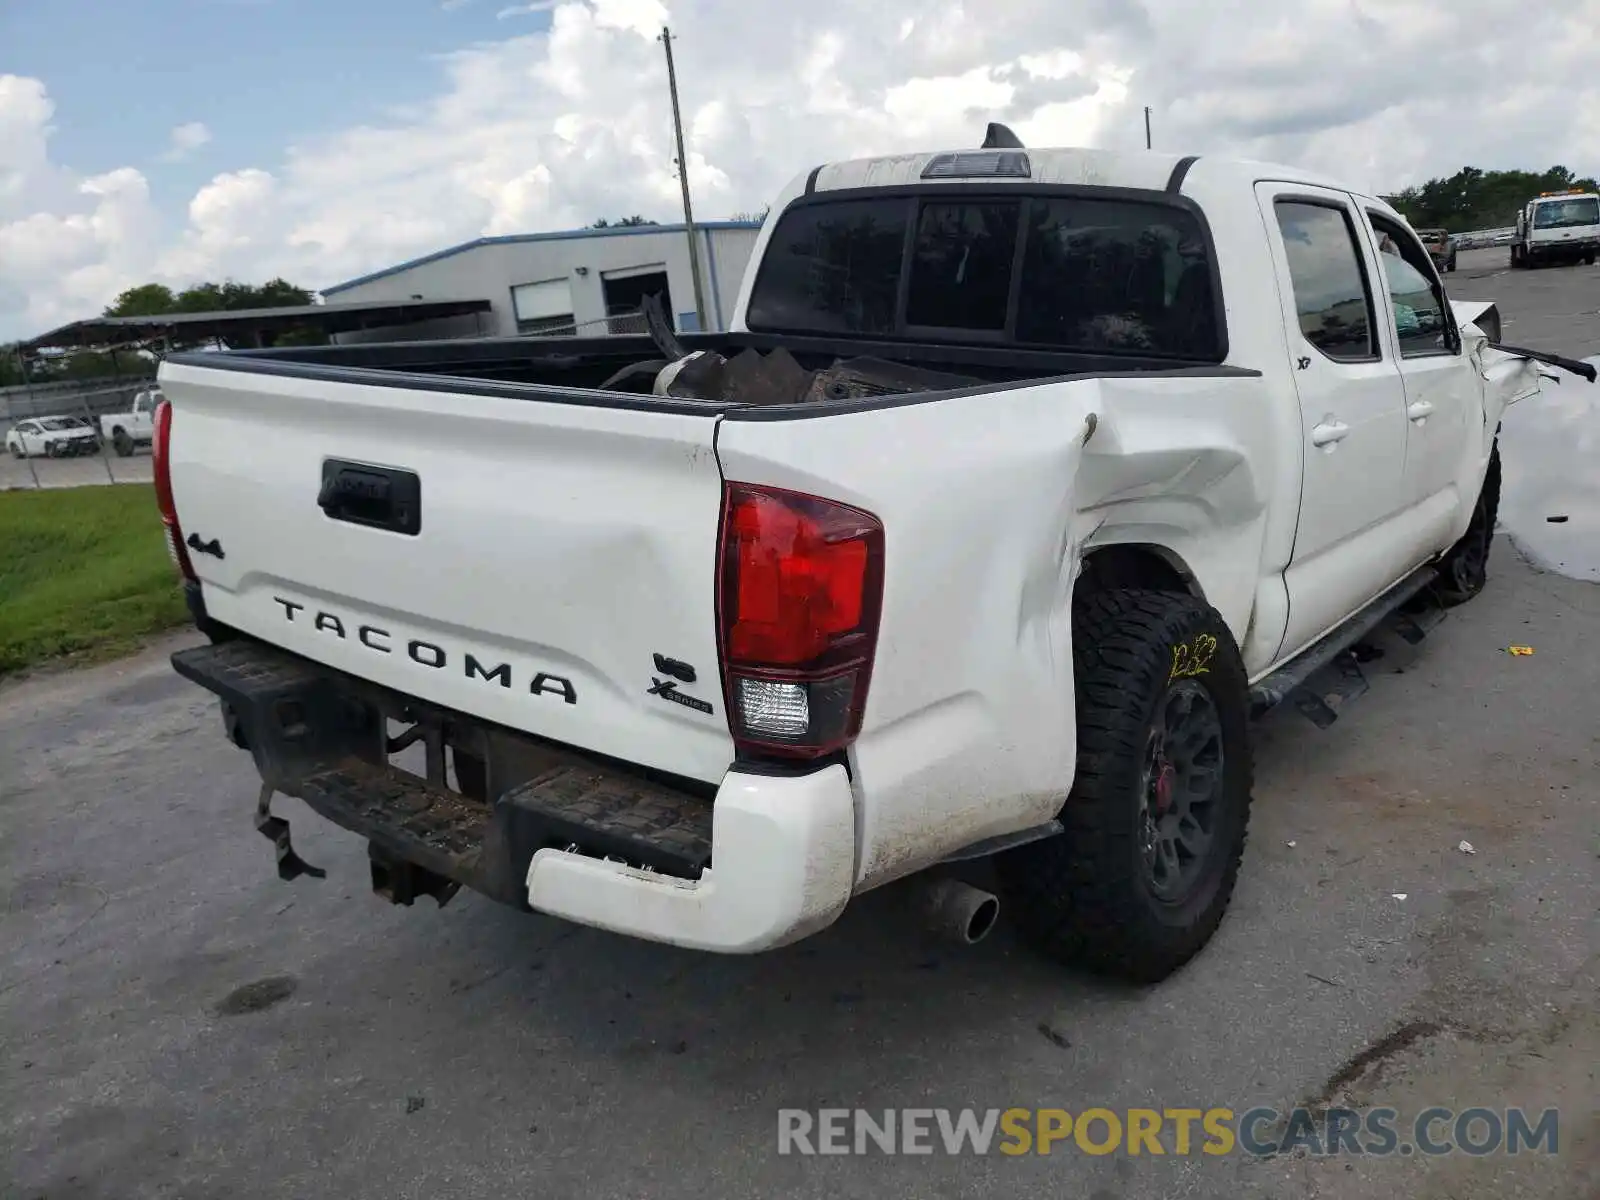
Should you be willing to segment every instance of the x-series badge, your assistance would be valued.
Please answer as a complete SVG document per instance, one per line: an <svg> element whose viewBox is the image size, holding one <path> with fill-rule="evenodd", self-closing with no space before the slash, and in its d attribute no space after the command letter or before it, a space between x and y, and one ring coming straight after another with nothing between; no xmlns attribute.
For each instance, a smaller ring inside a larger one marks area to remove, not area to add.
<svg viewBox="0 0 1600 1200"><path fill-rule="evenodd" d="M703 700L683 694L678 691L678 682L671 680L663 680L652 675L652 685L648 694L657 696L677 704L708 714L714 711L712 704Z"/></svg>

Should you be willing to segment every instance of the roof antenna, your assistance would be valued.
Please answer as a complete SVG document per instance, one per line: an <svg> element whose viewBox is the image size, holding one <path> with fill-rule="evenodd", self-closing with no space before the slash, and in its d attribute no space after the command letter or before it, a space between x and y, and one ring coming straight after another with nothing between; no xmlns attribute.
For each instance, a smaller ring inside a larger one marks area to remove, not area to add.
<svg viewBox="0 0 1600 1200"><path fill-rule="evenodd" d="M1024 145L1018 136L1006 125L996 122L992 122L988 124L985 138L981 148L986 149L1025 149Z"/></svg>

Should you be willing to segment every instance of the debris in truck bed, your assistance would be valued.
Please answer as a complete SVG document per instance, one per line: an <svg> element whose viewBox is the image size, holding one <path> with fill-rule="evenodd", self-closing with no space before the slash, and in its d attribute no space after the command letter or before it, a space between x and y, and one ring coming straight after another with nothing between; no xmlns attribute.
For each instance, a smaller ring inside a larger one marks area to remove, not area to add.
<svg viewBox="0 0 1600 1200"><path fill-rule="evenodd" d="M648 377L653 380L668 363L662 359L651 359L630 364L618 370L601 383L597 390L605 391L614 390L631 390L620 386L631 379Z"/></svg>
<svg viewBox="0 0 1600 1200"><path fill-rule="evenodd" d="M799 399L811 376L787 350L780 347L765 356L752 349L747 349L728 361L724 375L722 400L738 399L753 404L789 403Z"/></svg>
<svg viewBox="0 0 1600 1200"><path fill-rule="evenodd" d="M821 370L807 371L788 350L780 347L766 354L747 348L731 359L710 351L696 351L664 366L656 376L654 393L677 398L764 405L810 403L856 399L960 388L981 382L969 376L927 370L877 358L863 357L840 360Z"/></svg>
<svg viewBox="0 0 1600 1200"><path fill-rule="evenodd" d="M724 372L727 360L715 352L696 351L668 363L657 375L654 387L655 395L712 401L721 399Z"/></svg>
<svg viewBox="0 0 1600 1200"><path fill-rule="evenodd" d="M649 336L665 358L672 360L681 359L686 356L687 351L674 332L671 321L666 313L659 293L653 293L642 297L641 309Z"/></svg>
<svg viewBox="0 0 1600 1200"><path fill-rule="evenodd" d="M815 373L804 399L808 401L841 400L927 391L948 390L975 385L981 381L972 377L923 369L881 359L861 357L837 362L830 367Z"/></svg>

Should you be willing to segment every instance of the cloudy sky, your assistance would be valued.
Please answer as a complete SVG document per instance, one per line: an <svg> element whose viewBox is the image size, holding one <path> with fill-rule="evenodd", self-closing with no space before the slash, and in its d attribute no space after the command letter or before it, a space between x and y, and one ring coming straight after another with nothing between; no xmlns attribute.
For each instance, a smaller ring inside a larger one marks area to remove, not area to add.
<svg viewBox="0 0 1600 1200"><path fill-rule="evenodd" d="M313 289L478 235L572 227L637 211L665 221L679 216L659 28L673 25L697 214L708 218L756 208L789 177L829 158L975 144L987 119L1005 119L1031 144L1141 147L1144 105L1152 107L1158 149L1235 154L1314 166L1378 191L1475 166L1600 170L1600 0L1207 0L1206 4L1126 0L809 0L66 0L0 0L0 341L98 313L122 288L144 282L282 276Z"/></svg>

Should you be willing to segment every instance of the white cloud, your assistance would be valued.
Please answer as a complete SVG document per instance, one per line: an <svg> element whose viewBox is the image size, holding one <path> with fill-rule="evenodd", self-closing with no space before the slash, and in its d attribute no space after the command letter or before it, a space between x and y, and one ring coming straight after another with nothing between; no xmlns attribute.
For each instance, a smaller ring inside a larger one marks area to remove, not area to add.
<svg viewBox="0 0 1600 1200"><path fill-rule="evenodd" d="M279 159L219 175L159 225L138 171L80 179L48 155L52 124L94 120L93 112L57 113L40 81L0 75L0 311L0 338L99 310L114 294L92 292L124 280L283 276L315 288L482 234L569 227L633 212L671 221L679 203L660 29L670 22L689 138L689 171L700 216L759 208L785 180L823 161L864 154L976 144L987 120L1006 120L1028 143L1142 147L1144 105L1151 106L1157 148L1294 161L1383 191L1469 165L1541 169L1558 162L1586 174L1600 169L1600 28L1600 0L1453 0L1294 0L1219 0L1203 6L1149 6L1149 0L904 0L884 7L829 0L798 6L770 0L704 0L668 8L659 0L556 0L549 8L549 31L473 45L438 58L439 76L402 113L288 146Z"/></svg>
<svg viewBox="0 0 1600 1200"><path fill-rule="evenodd" d="M180 161L211 141L212 135L208 127L202 122L194 121L177 126L170 132L168 149L163 157L167 161Z"/></svg>
<svg viewBox="0 0 1600 1200"><path fill-rule="evenodd" d="M0 205L16 201L22 194L24 188L48 172L47 144L54 107L40 81L13 75L0 75Z"/></svg>
<svg viewBox="0 0 1600 1200"><path fill-rule="evenodd" d="M549 11L556 7L560 0L531 0L531 2L502 8L496 14L497 19L503 20L515 17L535 14ZM458 4L466 0L457 0Z"/></svg>

